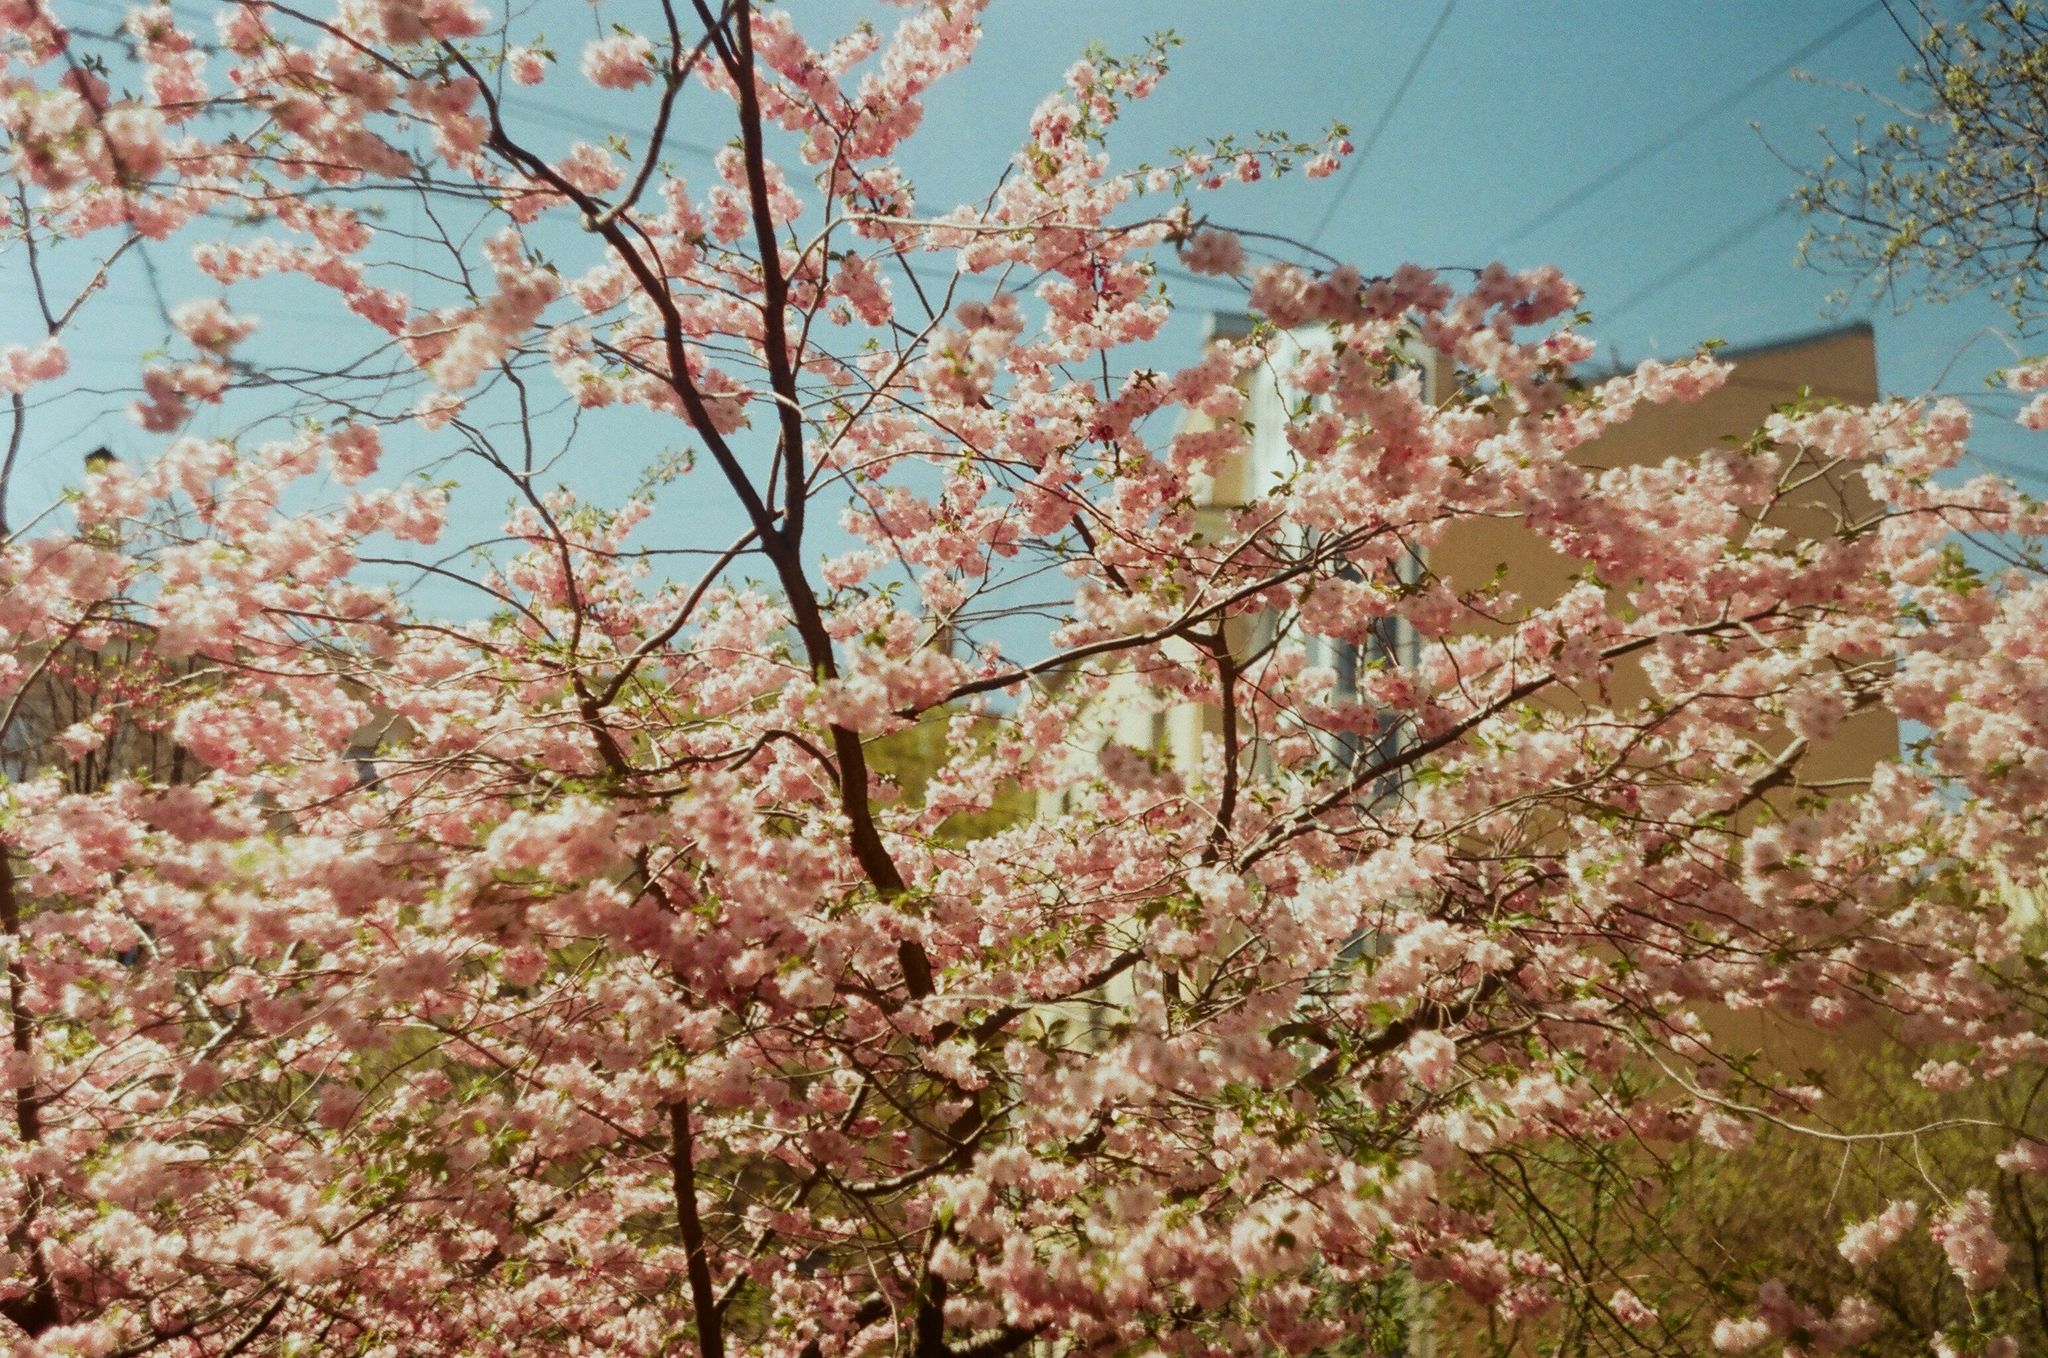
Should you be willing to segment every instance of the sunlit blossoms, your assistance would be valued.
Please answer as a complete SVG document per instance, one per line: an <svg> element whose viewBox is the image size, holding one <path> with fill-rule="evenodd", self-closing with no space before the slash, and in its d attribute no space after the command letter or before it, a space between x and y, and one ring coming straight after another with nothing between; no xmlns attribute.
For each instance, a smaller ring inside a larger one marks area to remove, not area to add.
<svg viewBox="0 0 2048 1358"><path fill-rule="evenodd" d="M94 460L65 504L0 542L0 912L9 1024L0 1044L0 1317L17 1357L346 1353L820 1358L1368 1352L1434 1311L1444 1337L1607 1352L1846 1353L1898 1321L1873 1278L1919 1249L1954 1300L1912 1343L2015 1353L2023 1286L1996 1196L2048 1166L2037 1113L1993 1117L1999 1185L1931 1169L1916 1201L1850 1194L1825 1209L1842 1285L1822 1295L1739 1260L1688 1294L1546 1235L1575 1154L1739 1156L1768 1129L1827 1136L1838 1102L1821 1077L1751 1055L1760 1021L1901 1042L1929 1100L2033 1087L2048 1057L2027 901L2048 843L2048 587L2033 551L2048 518L2000 478L1962 474L1970 416L1951 401L1787 405L1756 438L1603 470L1583 454L1602 432L1730 380L1712 355L1580 381L1579 291L1554 269L1308 268L1280 241L1249 252L1208 190L1335 168L1349 142L1219 138L1150 166L1111 153L1118 120L1166 76L1168 48L1082 60L1030 116L1007 174L972 204L917 202L911 154L931 87L969 64L982 3L907 3L888 25L817 34L804 8L601 6L597 37L554 51L535 14L455 0L223 7L212 33L159 6L97 36L24 0L3 4L12 238L64 242L45 314L0 349L32 449L50 390L125 420L143 457ZM1158 267L1241 281L1256 324L1165 371L1134 366L1173 316ZM1559 586L1445 579L1432 555L1465 531L1523 533L1576 572ZM175 296L140 338L91 307L144 239ZM1830 740L1873 713L1914 725L1911 749L1847 776L1814 772ZM631 118L623 137L558 135L518 100L558 96ZM1281 421L1288 465L1227 501L1258 420ZM127 367L118 398L66 375L84 346ZM590 31L578 0L546 32Z"/></svg>
<svg viewBox="0 0 2048 1358"><path fill-rule="evenodd" d="M1869 1220L1852 1225L1843 1235L1839 1245L1840 1254L1852 1264L1865 1265L1872 1263L1898 1242L1919 1220L1918 1204L1908 1200L1889 1203L1879 1215Z"/></svg>

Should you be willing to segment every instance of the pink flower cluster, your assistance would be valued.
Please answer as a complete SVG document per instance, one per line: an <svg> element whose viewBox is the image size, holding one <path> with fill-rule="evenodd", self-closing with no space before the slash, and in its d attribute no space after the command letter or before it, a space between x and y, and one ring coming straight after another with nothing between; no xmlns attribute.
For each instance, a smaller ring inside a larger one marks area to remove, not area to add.
<svg viewBox="0 0 2048 1358"><path fill-rule="evenodd" d="M580 63L581 71L592 84L604 89L627 90L653 79L653 44L647 37L636 35L615 35L593 40L586 45Z"/></svg>
<svg viewBox="0 0 2048 1358"><path fill-rule="evenodd" d="M981 39L976 0L908 4L897 29L820 36L803 7L739 5L717 33L610 31L582 48L581 71L636 129L622 144L550 140L502 86L543 83L553 55L470 0L345 0L333 21L238 4L204 44L164 5L136 11L119 43L65 31L37 0L0 0L16 63L0 100L30 216L107 261L136 237L174 241L225 291L174 309L182 356L140 369L147 456L96 464L56 513L0 544L1 954L16 1023L0 1040L0 1331L21 1355L269 1351L665 1355L679 1343L770 1358L908 1351L1316 1355L1350 1339L1418 1281L1545 1344L1569 1321L1614 1347L1848 1353L1878 1334L1878 1305L1763 1278L1749 1307L1702 1319L1623 1256L1535 1248L1552 1203L1496 1171L1511 1157L1694 1143L1711 1161L1830 1111L1805 1075L1741 1055L1757 1016L1840 1029L1879 1022L1917 1053L1913 1102L1979 1099L2048 1065L2016 907L2048 868L2048 584L2034 567L2048 514L1997 477L1959 478L1969 416L1944 400L1786 409L1748 441L1611 466L1594 439L1729 380L1710 354L1584 382L1577 288L1554 269L1309 268L1147 195L1335 168L1348 143L1221 140L1161 171L1118 162L1119 121L1165 77L1165 49L1079 61L1025 123L1011 171L974 203L920 207L899 151ZM1958 1172L1924 1228L1987 1315L2020 1285L1994 1197ZM1260 327L1160 369L1176 261L1243 284ZM1850 1268L1881 1270L1922 1220L1906 1200L1816 1228ZM1445 549L1513 533L1573 578L1446 579ZM456 530L441 458L510 495L500 532L404 558ZM267 354L256 318L275 297L333 316L315 354ZM1836 741L1889 720L1925 731L1909 752L1839 777ZM0 387L18 395L65 373L54 334L0 350ZM726 145L696 190L666 164L683 135ZM2010 1125L1999 1171L2042 1174L2039 1129ZM1958 536L2019 544L2006 571L1953 551Z"/></svg>
<svg viewBox="0 0 2048 1358"><path fill-rule="evenodd" d="M23 395L33 384L56 380L69 370L67 349L53 337L40 343L32 349L18 344L10 344L0 351L0 389L15 395Z"/></svg>
<svg viewBox="0 0 2048 1358"><path fill-rule="evenodd" d="M1842 1236L1838 1248L1843 1258L1858 1266L1866 1266L1874 1262L1905 1236L1919 1220L1918 1204L1908 1200L1890 1202L1878 1216L1851 1226Z"/></svg>
<svg viewBox="0 0 2048 1358"><path fill-rule="evenodd" d="M1973 1188L1933 1219L1928 1228L1928 1235L1941 1246L1949 1266L1969 1291L1980 1292L1994 1287L2004 1275L2010 1249L1996 1234L1992 1199L1984 1190Z"/></svg>

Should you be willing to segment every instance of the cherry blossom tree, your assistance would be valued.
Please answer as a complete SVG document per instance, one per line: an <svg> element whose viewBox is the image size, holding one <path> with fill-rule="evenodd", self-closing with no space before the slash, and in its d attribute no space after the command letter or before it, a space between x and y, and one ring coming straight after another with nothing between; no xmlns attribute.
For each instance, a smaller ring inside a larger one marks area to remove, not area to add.
<svg viewBox="0 0 2048 1358"><path fill-rule="evenodd" d="M1871 93L1883 120L1876 128L1860 114L1848 139L1821 134L1823 159L1804 167L1795 197L1802 213L1816 219L1802 244L1802 258L1852 279L1844 293L1868 282L1872 294L1902 305L1914 295L1945 302L1981 287L2010 314L2022 335L2038 331L2042 317L2042 269L2048 258L2048 233L2041 220L2044 133L2048 133L2047 18L2035 4L1988 0L1984 4L1950 9L1915 4L1918 33L1899 28L1916 49L1916 61L1900 70L1904 102Z"/></svg>
<svg viewBox="0 0 2048 1358"><path fill-rule="evenodd" d="M1215 188L1337 166L1343 139L1219 138L1149 165L1112 158L1110 130L1165 75L1167 48L1077 62L985 199L937 211L915 201L904 147L978 40L979 0L907 5L893 28L810 34L784 6L607 4L579 50L550 48L531 12L462 0L220 4L211 30L162 5L94 35L38 0L1 0L14 272L44 305L0 359L17 453L106 385L66 371L147 344L103 305L134 257L154 260L174 340L127 369L146 460L106 461L0 545L0 728L9 1123L0 1132L0 1308L18 1355L757 1353L772 1358L1368 1352L1394 1344L1417 1287L1469 1306L1439 1337L1462 1351L1844 1352L1869 1336L1872 1303L1756 1275L1712 1296L1667 1295L1591 1234L1550 1230L1579 1205L1536 1158L1574 1145L1735 1154L1756 1132L1843 1139L1814 1080L1749 1059L1727 1022L1760 1010L1831 1029L1874 1027L1921 1051L1926 1090L2037 1086L2047 1054L2039 960L2011 906L2039 881L2048 781L2048 516L2001 480L1959 474L1969 419L1953 402L1788 408L1752 440L1651 466L1589 472L1574 452L1645 405L1697 398L1728 377L1711 355L1582 384L1576 290L1553 270L1367 274L1210 221ZM1949 1352L2013 1356L2033 1282L2013 1276L1986 1182L1934 1163L1913 1198L1821 1227L1860 1265L1912 1235L1970 1298L1934 1339ZM1446 534L1509 522L1586 565L1561 598L1455 587L1427 567ZM1162 264L1240 280L1261 326L1170 371L1138 363L1171 314ZM1295 392L1292 473L1229 512L1203 508L1206 483L1248 445L1245 388L1278 366ZM1198 768L1091 735L1110 700L1214 711ZM1880 708L1923 733L1865 780L1812 779L1805 756L1854 714ZM455 454L514 496L500 538L439 557ZM2023 1098L1969 1105L2014 1176L2048 1171L2040 1111ZM560 145L531 115L546 91L633 112L633 136ZM685 450L609 501L553 482L662 439ZM680 177L678 139L721 120L711 184ZM91 673L91 701L60 727L42 695ZM318 332L258 328L267 306L322 315ZM1965 1116L1852 1133L1902 1145ZM714 498L738 514L734 538L704 541ZM1457 376L1426 393L1420 355Z"/></svg>

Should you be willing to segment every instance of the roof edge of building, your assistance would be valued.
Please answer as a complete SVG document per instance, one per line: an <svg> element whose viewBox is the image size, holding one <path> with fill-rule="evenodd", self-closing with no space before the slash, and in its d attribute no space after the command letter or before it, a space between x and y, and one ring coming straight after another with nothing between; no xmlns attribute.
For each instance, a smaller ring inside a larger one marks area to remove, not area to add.
<svg viewBox="0 0 2048 1358"><path fill-rule="evenodd" d="M1715 357L1723 361L1738 362L1802 348L1850 336L1874 336L1874 326L1867 320L1859 319L1844 323L1826 326L1742 345L1726 345L1715 350ZM1634 364L1613 362L1600 368L1582 372L1581 376L1589 380L1601 380L1633 371Z"/></svg>
<svg viewBox="0 0 2048 1358"><path fill-rule="evenodd" d="M1859 319L1746 344L1724 346L1716 351L1716 357L1730 361L1755 358L1854 335L1874 336L1874 327L1867 319ZM1257 322L1256 318L1244 312L1212 310L1204 314L1201 341L1204 347L1217 340L1241 338L1251 333ZM1588 376L1606 377L1632 370L1633 365L1621 366L1610 365Z"/></svg>
<svg viewBox="0 0 2048 1358"><path fill-rule="evenodd" d="M1840 324L1820 327L1786 336L1745 345L1724 347L1717 352L1717 356L1729 359L1752 358L1775 352L1793 349L1852 335L1866 335L1874 337L1874 326L1867 320L1860 319Z"/></svg>

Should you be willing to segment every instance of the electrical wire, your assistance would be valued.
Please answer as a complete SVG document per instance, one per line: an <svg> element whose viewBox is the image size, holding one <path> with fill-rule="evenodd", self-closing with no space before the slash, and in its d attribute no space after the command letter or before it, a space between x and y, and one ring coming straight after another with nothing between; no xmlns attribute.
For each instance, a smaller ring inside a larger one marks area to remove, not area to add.
<svg viewBox="0 0 2048 1358"><path fill-rule="evenodd" d="M1598 320L1612 322L1757 234L1788 211L1790 202L1780 202L1652 280L1624 299L1611 310L1599 315Z"/></svg>
<svg viewBox="0 0 2048 1358"><path fill-rule="evenodd" d="M1315 245L1326 231L1342 202L1357 179L1361 167L1381 138L1445 27L1455 6L1456 0L1446 0L1436 20L1381 113L1367 139L1352 158L1342 183L1326 208L1309 240L1311 246Z"/></svg>
<svg viewBox="0 0 2048 1358"><path fill-rule="evenodd" d="M620 124L561 108L531 97L507 94L500 98L505 108L523 118L552 125L556 130L573 132L580 131L601 136L620 136L630 140L641 134ZM669 136L664 145L709 160L715 158L717 149L705 144Z"/></svg>
<svg viewBox="0 0 2048 1358"><path fill-rule="evenodd" d="M1709 119L1736 106L1780 76L1885 9L1882 0L1876 0L1861 7L1832 28L1720 99L1688 116L1681 123L1622 157L1567 193L1498 240L1487 253L1497 253L1503 246L1518 241L1576 208L1643 163L1693 134Z"/></svg>

